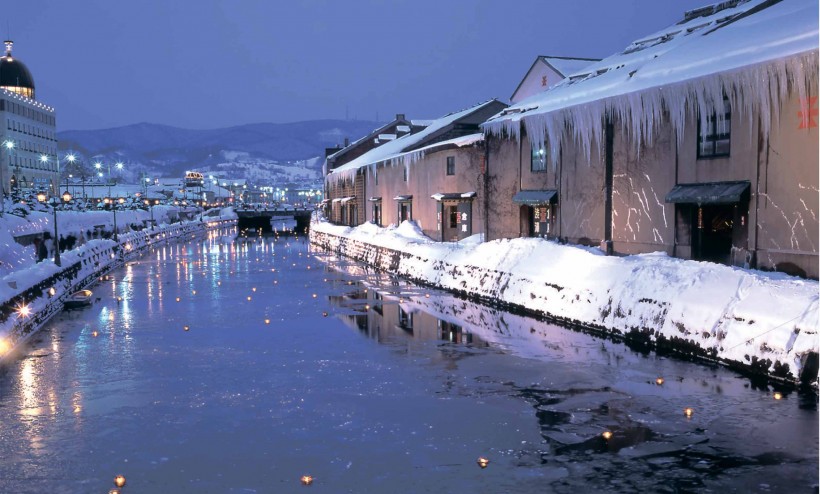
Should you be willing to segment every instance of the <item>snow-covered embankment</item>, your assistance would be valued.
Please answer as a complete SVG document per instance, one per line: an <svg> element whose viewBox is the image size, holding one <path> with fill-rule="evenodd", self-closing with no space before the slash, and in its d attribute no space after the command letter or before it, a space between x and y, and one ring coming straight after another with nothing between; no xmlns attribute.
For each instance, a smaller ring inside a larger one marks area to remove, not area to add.
<svg viewBox="0 0 820 494"><path fill-rule="evenodd" d="M433 242L408 221L396 228L382 228L369 224L351 228L320 222L311 224L311 243L416 281L552 318L571 324L591 328L700 358L716 360L740 368L786 380L816 382L818 342L818 282L781 274L753 271L704 262L675 259L659 253L621 257L606 257L595 249L563 245L540 239L523 238L482 243L472 238L456 243Z"/></svg>

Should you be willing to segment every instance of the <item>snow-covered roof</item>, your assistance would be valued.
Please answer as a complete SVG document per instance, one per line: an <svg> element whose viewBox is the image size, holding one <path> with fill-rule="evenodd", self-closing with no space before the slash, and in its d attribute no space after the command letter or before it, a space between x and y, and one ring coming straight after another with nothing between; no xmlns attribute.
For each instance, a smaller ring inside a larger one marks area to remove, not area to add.
<svg viewBox="0 0 820 494"><path fill-rule="evenodd" d="M714 6L702 16L687 16L687 20L635 41L624 50L591 65L550 89L527 98L497 114L483 124L485 132L518 136L523 125L534 146L543 146L545 141L560 142L566 128L588 154L593 142L601 142L604 117L611 115L638 141L651 142L654 125L666 111L682 141L685 116L697 110L704 119L721 103L725 94L729 96L733 107L741 113L760 114L764 132L768 133L771 117L779 112L779 106L790 87L803 98L810 92L816 92L818 64L818 4L816 0L785 0L771 5L771 0L731 0ZM560 146L551 146L550 150L553 161L557 161Z"/></svg>
<svg viewBox="0 0 820 494"><path fill-rule="evenodd" d="M398 128L407 128L407 133L411 129L405 125L399 124L402 122L407 122L402 113L392 121L375 129L368 134L354 141L348 145L328 156L325 160L325 162L332 161L340 157L349 151L357 147L363 142L379 138L380 134L385 134L386 131L399 123ZM417 125L414 121L410 120L412 125Z"/></svg>
<svg viewBox="0 0 820 494"><path fill-rule="evenodd" d="M466 109L451 113L431 122L426 128L414 134L405 135L371 150L355 159L332 171L331 175L338 173L347 176L362 167L388 160L399 160L403 163L408 156L412 162L423 154L425 147L407 153L404 151L423 142L429 137L445 127L497 101L492 99ZM469 142L460 146L471 144L481 137L475 133L474 135L461 137L450 140L461 142L467 137ZM445 143L434 143L440 145Z"/></svg>
<svg viewBox="0 0 820 494"><path fill-rule="evenodd" d="M591 64L600 60L600 59L577 58L549 56L541 56L538 58L547 63L563 76L567 77L583 69Z"/></svg>

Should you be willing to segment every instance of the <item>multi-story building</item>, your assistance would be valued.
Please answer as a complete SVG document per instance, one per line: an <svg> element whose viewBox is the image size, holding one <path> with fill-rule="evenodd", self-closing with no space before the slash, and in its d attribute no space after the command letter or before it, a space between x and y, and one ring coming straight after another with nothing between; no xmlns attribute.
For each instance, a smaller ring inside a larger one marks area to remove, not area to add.
<svg viewBox="0 0 820 494"><path fill-rule="evenodd" d="M449 241L462 239L484 231L483 209L473 206L483 202L484 188L481 182L484 154L483 137L478 125L508 105L497 100L490 100L469 108L426 122L423 129L388 141L331 170L325 178L330 219L335 222L355 226L369 221L379 225L397 224L410 219L426 234L432 238Z"/></svg>
<svg viewBox="0 0 820 494"><path fill-rule="evenodd" d="M53 194L57 192L59 181L59 163L57 155L56 122L54 109L36 100L34 79L26 66L18 59L12 57L12 41L5 41L6 53L0 59L0 139L2 143L0 150L0 191L4 197L10 195L17 196L23 193L43 190Z"/></svg>
<svg viewBox="0 0 820 494"><path fill-rule="evenodd" d="M499 113L483 125L488 134L488 195L489 239L523 236L545 236L570 242L599 246L608 253L629 254L659 251L678 257L818 277L818 130L817 109L818 67L818 6L815 0L730 0L685 13L683 21L633 42L625 50L590 65L550 89L530 96Z"/></svg>

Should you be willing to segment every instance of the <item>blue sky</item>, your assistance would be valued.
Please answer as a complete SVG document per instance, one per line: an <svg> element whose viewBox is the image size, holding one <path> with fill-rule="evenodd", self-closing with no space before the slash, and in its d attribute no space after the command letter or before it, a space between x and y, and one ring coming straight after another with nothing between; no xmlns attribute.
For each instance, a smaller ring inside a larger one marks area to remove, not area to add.
<svg viewBox="0 0 820 494"><path fill-rule="evenodd" d="M265 0L219 1L212 0L116 2L99 0L60 2L33 0L5 5L7 25L1 26L15 40L15 55L26 63L35 77L38 99L57 108L58 130L106 128L140 122L149 122L192 128L213 128L256 122L283 122L327 118L388 119L398 112L413 118L433 118L493 97L506 101L537 55L603 57L622 49L631 41L682 20L683 12L707 3L702 0L598 0L501 2L488 0L461 1L451 0L378 1L374 0L269 2Z"/></svg>

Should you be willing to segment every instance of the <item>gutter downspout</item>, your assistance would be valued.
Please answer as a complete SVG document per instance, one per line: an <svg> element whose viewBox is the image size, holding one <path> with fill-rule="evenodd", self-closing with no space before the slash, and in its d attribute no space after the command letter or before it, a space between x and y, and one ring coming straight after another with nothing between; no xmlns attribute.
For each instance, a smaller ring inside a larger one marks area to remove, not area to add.
<svg viewBox="0 0 820 494"><path fill-rule="evenodd" d="M484 147L484 164L482 172L484 177L483 205L484 213L484 240L485 242L490 240L489 205L489 176L490 178L489 169L489 151L492 137L491 134L485 134ZM443 223L444 218L442 218Z"/></svg>
<svg viewBox="0 0 820 494"><path fill-rule="evenodd" d="M604 189L605 193L604 224L604 239L602 249L608 255L613 255L612 236L612 204L613 182L613 124L608 116L605 123L605 182Z"/></svg>

